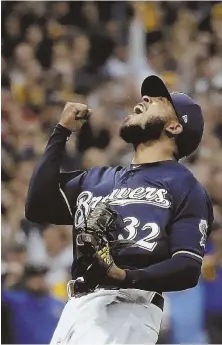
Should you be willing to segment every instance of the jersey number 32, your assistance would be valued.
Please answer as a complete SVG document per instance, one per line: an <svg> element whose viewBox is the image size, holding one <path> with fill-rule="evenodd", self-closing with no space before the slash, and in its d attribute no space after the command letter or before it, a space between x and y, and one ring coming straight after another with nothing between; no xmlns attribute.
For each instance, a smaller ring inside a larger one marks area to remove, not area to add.
<svg viewBox="0 0 222 345"><path fill-rule="evenodd" d="M139 247L152 252L156 246L158 242L154 240L159 236L160 232L159 226L155 223L147 223L141 227L139 231L143 231L145 236L138 240L136 240L138 237L138 229L140 225L140 221L137 218L133 217L127 217L123 219L125 225L124 229L128 232L128 235L125 239L121 233L118 237L119 240L126 239L130 240L134 240L136 241L135 245Z"/></svg>

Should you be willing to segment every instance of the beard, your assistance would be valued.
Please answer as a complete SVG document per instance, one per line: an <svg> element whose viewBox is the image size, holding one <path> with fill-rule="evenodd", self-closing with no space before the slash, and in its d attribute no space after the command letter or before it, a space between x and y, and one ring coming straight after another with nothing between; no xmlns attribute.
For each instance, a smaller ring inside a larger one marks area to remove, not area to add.
<svg viewBox="0 0 222 345"><path fill-rule="evenodd" d="M151 122L146 123L144 127L139 124L125 125L122 126L119 133L121 138L126 142L134 145L134 147L139 145L139 144L160 139L162 132L163 132L166 121L167 120L163 120L160 118L155 118L150 121Z"/></svg>

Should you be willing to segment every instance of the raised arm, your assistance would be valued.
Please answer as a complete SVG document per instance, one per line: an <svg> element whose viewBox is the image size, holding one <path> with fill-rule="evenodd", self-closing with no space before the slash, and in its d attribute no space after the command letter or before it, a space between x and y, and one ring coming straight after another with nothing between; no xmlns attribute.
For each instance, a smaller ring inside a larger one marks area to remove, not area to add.
<svg viewBox="0 0 222 345"><path fill-rule="evenodd" d="M28 220L35 222L42 223L46 222L56 224L73 224L73 212L76 198L77 198L80 191L82 182L86 173L81 171L77 171L65 174L60 172L61 162L66 143L73 130L78 130L86 120L90 113L86 105L73 103L67 103L61 116L61 120L56 126L48 142L44 153L37 165L34 171L30 182L25 209L25 215ZM73 181L70 185L72 190L66 193L66 185L69 181Z"/></svg>

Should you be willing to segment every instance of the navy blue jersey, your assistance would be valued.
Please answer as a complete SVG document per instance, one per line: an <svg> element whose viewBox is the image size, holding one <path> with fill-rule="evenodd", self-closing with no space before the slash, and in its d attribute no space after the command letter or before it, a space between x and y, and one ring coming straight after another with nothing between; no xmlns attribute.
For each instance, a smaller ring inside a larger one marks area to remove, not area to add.
<svg viewBox="0 0 222 345"><path fill-rule="evenodd" d="M63 194L71 211L75 217L75 228L79 227L84 221L84 212L87 218L90 211L100 202L108 202L122 218L125 227L118 231L118 239L130 239L137 241L135 245L120 252L117 263L128 265L132 267L144 267L164 260L174 255L183 254L201 262L204 252L206 239L212 219L212 213L210 201L203 187L199 184L190 171L176 161L164 161L160 162L137 165L132 164L126 168L119 167L113 168L100 167L93 168L87 172L81 172L63 187Z"/></svg>
<svg viewBox="0 0 222 345"><path fill-rule="evenodd" d="M153 163L131 165L125 168L119 166L114 168L104 167L96 167L86 171L78 171L67 173L60 173L60 166L69 130L57 125L48 143L45 152L34 171L30 184L26 205L26 217L31 221L42 223L47 222L57 224L74 224L74 230L80 226L93 208L101 201L106 202L122 217L123 226L118 228L117 239L131 239L135 241L135 245L121 250L114 259L115 263L122 268L128 268L127 275L135 284L126 285L146 289L153 289L157 291L170 291L179 290L193 286L197 283L205 248L206 239L210 232L213 219L212 207L208 195L189 170L177 162L172 160ZM75 255L75 239L73 242Z"/></svg>

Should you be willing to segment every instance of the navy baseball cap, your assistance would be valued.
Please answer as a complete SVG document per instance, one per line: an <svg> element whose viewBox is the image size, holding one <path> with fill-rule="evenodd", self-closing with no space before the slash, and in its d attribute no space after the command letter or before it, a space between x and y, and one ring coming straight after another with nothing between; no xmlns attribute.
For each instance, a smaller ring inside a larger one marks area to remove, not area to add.
<svg viewBox="0 0 222 345"><path fill-rule="evenodd" d="M182 158L189 155L196 150L200 143L203 135L204 123L201 108L192 98L185 94L176 92L170 93L162 79L155 75L151 75L146 78L143 82L141 88L141 96L160 97L166 97L171 103L176 113L178 119L180 123L183 127L183 131L178 135L175 138L176 143L178 148L178 159Z"/></svg>

